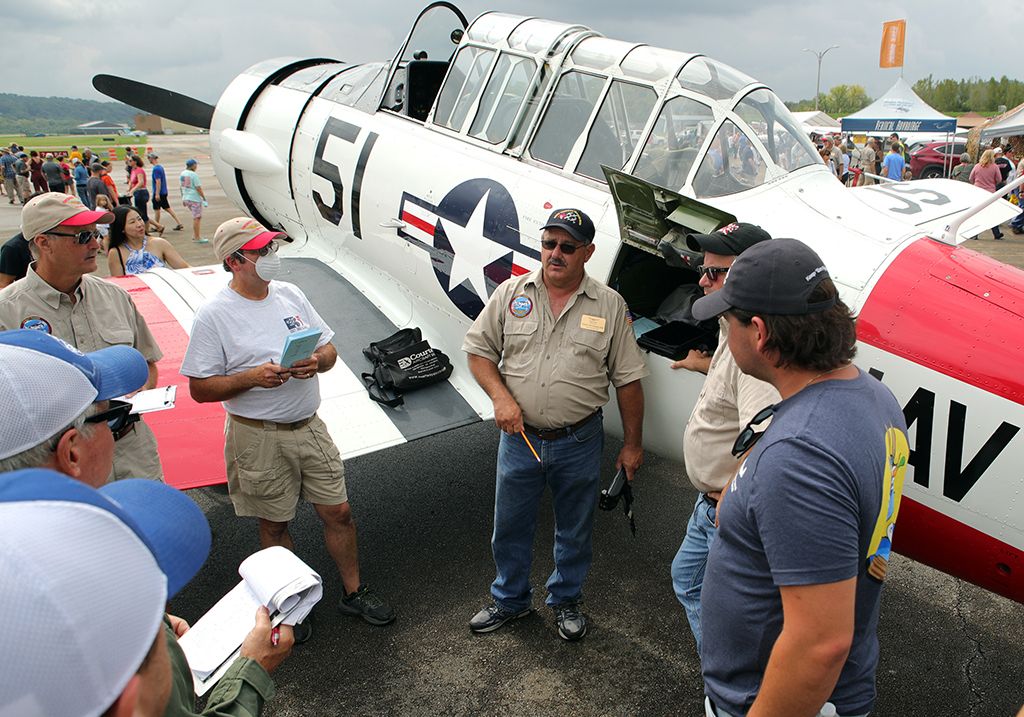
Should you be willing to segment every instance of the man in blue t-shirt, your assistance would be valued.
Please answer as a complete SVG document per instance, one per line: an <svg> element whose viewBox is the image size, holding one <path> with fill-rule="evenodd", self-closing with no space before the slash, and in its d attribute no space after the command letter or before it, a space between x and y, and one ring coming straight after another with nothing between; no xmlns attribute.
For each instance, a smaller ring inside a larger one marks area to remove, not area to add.
<svg viewBox="0 0 1024 717"><path fill-rule="evenodd" d="M175 221L174 231L179 231L184 227L169 204L167 181L165 170L159 162L159 156L154 152L148 152L147 157L152 166L152 203L155 221L159 226L161 210L166 210Z"/></svg>
<svg viewBox="0 0 1024 717"><path fill-rule="evenodd" d="M883 164L884 173L886 177L895 181L902 181L905 161L900 151L900 142L893 142L890 147L890 151L885 157Z"/></svg>
<svg viewBox="0 0 1024 717"><path fill-rule="evenodd" d="M876 634L881 593L909 454L903 411L885 386L853 365L856 338L854 321L816 252L795 239L777 239L750 247L733 263L724 289L695 301L692 314L700 321L724 314L729 326L728 345L740 370L775 386L783 400L755 416L738 437L732 452L743 460L718 505L719 532L710 552L702 593L703 640L701 658L707 706L718 717L748 714L813 715L830 701L842 717L864 716L874 708L878 644ZM756 430L770 415L773 421L763 434Z"/></svg>

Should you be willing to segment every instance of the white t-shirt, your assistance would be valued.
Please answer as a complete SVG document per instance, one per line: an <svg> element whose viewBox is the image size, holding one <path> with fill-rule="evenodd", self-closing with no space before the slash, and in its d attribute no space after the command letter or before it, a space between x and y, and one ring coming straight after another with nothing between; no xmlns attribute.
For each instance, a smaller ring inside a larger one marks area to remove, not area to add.
<svg viewBox="0 0 1024 717"><path fill-rule="evenodd" d="M334 333L319 315L299 288L287 282L271 281L267 298L260 301L248 300L226 286L197 311L188 347L180 369L183 375L194 378L231 375L259 366L269 361L280 362L285 340L290 333L310 328L319 328L323 332L318 343L319 348L332 340ZM290 423L311 417L320 405L318 376L307 379L290 379L280 386L268 389L260 387L252 388L222 403L229 413L251 419Z"/></svg>

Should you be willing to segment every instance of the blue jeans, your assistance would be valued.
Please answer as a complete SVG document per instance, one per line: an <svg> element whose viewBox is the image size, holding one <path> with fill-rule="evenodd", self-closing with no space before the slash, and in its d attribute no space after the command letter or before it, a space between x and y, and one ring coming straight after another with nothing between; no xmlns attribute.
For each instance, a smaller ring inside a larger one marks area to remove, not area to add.
<svg viewBox="0 0 1024 717"><path fill-rule="evenodd" d="M702 492L698 497L688 522L685 536L672 564L671 570L673 585L677 598L683 606L697 645L699 655L702 641L701 620L701 592L709 552L717 533L715 525L716 507Z"/></svg>
<svg viewBox="0 0 1024 717"><path fill-rule="evenodd" d="M592 528L599 487L601 458L604 444L603 422L600 414L562 439L546 440L527 434L541 458L539 464L521 435L502 434L499 442L492 551L496 569L496 577L490 589L497 605L508 611L520 611L529 607L531 602L530 577L533 541L540 498L546 485L551 487L555 514L554 569L547 582L547 604L551 606L578 601L592 561Z"/></svg>
<svg viewBox="0 0 1024 717"><path fill-rule="evenodd" d="M80 199L85 206L89 207L90 205L88 198L88 193L85 184L80 184L76 185L77 194Z"/></svg>

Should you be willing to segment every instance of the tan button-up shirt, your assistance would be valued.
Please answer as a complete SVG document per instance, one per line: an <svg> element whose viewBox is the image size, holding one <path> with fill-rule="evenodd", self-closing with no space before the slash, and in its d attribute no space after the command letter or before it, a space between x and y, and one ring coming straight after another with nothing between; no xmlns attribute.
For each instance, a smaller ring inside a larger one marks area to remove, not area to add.
<svg viewBox="0 0 1024 717"><path fill-rule="evenodd" d="M781 400L779 393L772 385L742 373L738 367L728 347L727 322L720 318L719 344L713 356L704 385L685 429L683 446L686 471L691 482L700 492L713 492L722 490L738 469L739 461L731 455L732 447L739 433L758 411ZM756 430L763 430L769 423L765 422Z"/></svg>
<svg viewBox="0 0 1024 717"><path fill-rule="evenodd" d="M649 372L635 338L624 299L613 290L585 275L579 288L558 317L552 313L548 294L539 270L507 281L497 288L466 335L462 350L498 363L506 385L522 410L524 422L542 430L575 424L607 403L609 382L617 388L647 376Z"/></svg>
<svg viewBox="0 0 1024 717"><path fill-rule="evenodd" d="M111 283L90 275L84 275L75 293L75 302L67 295L52 287L36 274L33 263L29 268L26 276L0 291L0 330L27 328L45 331L87 353L115 345L133 346L150 362L158 362L162 354L146 323L126 291ZM135 430L116 443L114 473L116 479L128 477L162 478L162 471L156 451L156 442L150 429L140 420Z"/></svg>

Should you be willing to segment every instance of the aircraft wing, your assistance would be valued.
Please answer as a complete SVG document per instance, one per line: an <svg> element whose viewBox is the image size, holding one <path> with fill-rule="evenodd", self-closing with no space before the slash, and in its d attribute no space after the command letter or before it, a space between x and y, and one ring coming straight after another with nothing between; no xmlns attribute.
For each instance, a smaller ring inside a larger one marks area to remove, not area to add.
<svg viewBox="0 0 1024 717"><path fill-rule="evenodd" d="M890 184L879 184L853 188L854 196L870 206L918 228L931 236L941 237L946 226L954 216L978 203L988 196L987 192L967 183L949 179L930 179ZM969 238L1011 219L1021 211L1016 206L1005 200L996 202L970 218L961 226L957 236L961 240Z"/></svg>
<svg viewBox="0 0 1024 717"><path fill-rule="evenodd" d="M360 349L399 330L371 301L329 266L313 258L287 258L283 260L283 278L301 287L322 317L336 333L333 342L339 352L336 367L319 376L322 402L318 413L325 422L344 460L479 421L493 410L490 404L473 407L471 399L483 404L477 393L459 390L449 381L405 394L405 404L394 410L371 401L359 373L371 370ZM226 482L223 451L225 411L220 404L196 404L189 395L187 378L179 373L195 311L203 302L226 284L229 276L219 265L176 271L161 269L138 276L110 279L128 290L150 327L165 356L159 363L159 385L178 385L175 409L148 414L145 419L157 436L166 482L182 490ZM452 356L457 375L463 362Z"/></svg>

